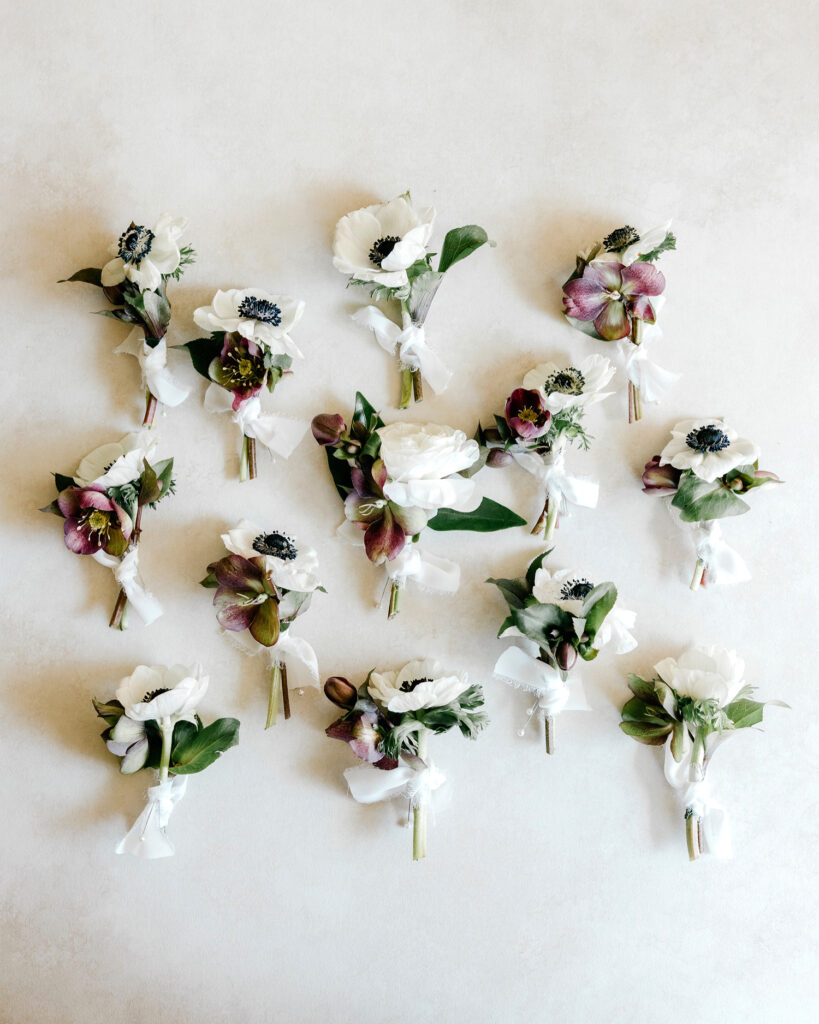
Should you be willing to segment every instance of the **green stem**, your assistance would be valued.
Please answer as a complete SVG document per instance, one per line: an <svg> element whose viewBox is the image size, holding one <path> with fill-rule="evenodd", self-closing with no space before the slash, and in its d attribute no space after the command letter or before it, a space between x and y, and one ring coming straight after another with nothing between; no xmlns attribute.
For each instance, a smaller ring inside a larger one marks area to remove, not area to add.
<svg viewBox="0 0 819 1024"><path fill-rule="evenodd" d="M628 388L629 424L638 421L642 418L642 407L640 391L638 386L629 381ZM640 346L642 339L642 321L636 318L632 322L631 342L636 346Z"/></svg>
<svg viewBox="0 0 819 1024"><path fill-rule="evenodd" d="M160 721L160 726L162 738L162 746L159 770L159 779L160 783L167 781L168 777L174 727L173 721L169 718L165 718Z"/></svg>
<svg viewBox="0 0 819 1024"><path fill-rule="evenodd" d="M282 666L275 661L271 669L267 717L265 725L265 730L269 729L276 722L282 689L283 678L282 673Z"/></svg>
<svg viewBox="0 0 819 1024"><path fill-rule="evenodd" d="M701 853L699 831L700 817L695 814L691 808L687 808L685 819L687 848L690 862L698 859Z"/></svg>
<svg viewBox="0 0 819 1024"><path fill-rule="evenodd" d="M157 407L158 401L156 397L148 390L146 390L146 410L144 416L142 425L149 428L152 427Z"/></svg>
<svg viewBox="0 0 819 1024"><path fill-rule="evenodd" d="M423 383L420 369L412 370L413 390L413 396L416 403L423 401Z"/></svg>
<svg viewBox="0 0 819 1024"><path fill-rule="evenodd" d="M400 585L396 580L392 580L391 585L388 612L388 620L393 618L400 612Z"/></svg>
<svg viewBox="0 0 819 1024"><path fill-rule="evenodd" d="M125 614L127 603L127 597L124 590L120 589L109 623L109 627L116 629L123 630L127 627L125 619Z"/></svg>
<svg viewBox="0 0 819 1024"><path fill-rule="evenodd" d="M544 719L545 741L546 754L551 755L555 753L554 725L554 717L547 715Z"/></svg>
<svg viewBox="0 0 819 1024"><path fill-rule="evenodd" d="M413 394L413 372L409 367L401 366L401 391L399 404L399 408L403 409L408 408Z"/></svg>
<svg viewBox="0 0 819 1024"><path fill-rule="evenodd" d="M413 860L417 861L426 857L427 839L428 805L424 795L413 808ZM428 731L423 727L418 733L417 750L418 757L426 763L428 754Z"/></svg>
<svg viewBox="0 0 819 1024"><path fill-rule="evenodd" d="M702 584L706 565L704 559L698 557L695 567L694 573L690 585L690 589L694 591L698 590Z"/></svg>

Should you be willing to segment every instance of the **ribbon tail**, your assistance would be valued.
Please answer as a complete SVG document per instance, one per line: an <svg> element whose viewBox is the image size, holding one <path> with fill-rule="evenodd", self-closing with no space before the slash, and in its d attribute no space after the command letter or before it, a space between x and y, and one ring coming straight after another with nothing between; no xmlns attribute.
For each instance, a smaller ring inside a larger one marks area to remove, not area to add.
<svg viewBox="0 0 819 1024"><path fill-rule="evenodd" d="M244 433L255 438L271 452L285 459L289 457L304 437L309 427L307 422L276 414L261 414L251 419L247 419L244 423Z"/></svg>
<svg viewBox="0 0 819 1024"><path fill-rule="evenodd" d="M727 584L745 582L751 579L751 574L744 559L722 539L721 529L718 523L713 522L709 525L696 524L695 529L701 535L697 545L697 556L705 562L708 572L708 581L717 584Z"/></svg>
<svg viewBox="0 0 819 1024"><path fill-rule="evenodd" d="M159 601L146 588L140 576L138 569L138 551L136 547L127 553L113 570L114 577L123 589L129 602L145 625L149 625L163 614L163 608Z"/></svg>
<svg viewBox="0 0 819 1024"><path fill-rule="evenodd" d="M175 849L166 832L168 821L175 806L184 796L187 780L185 776L175 776L148 789L148 801L132 827L116 848L116 854L128 853L142 859L157 859L174 855Z"/></svg>
<svg viewBox="0 0 819 1024"><path fill-rule="evenodd" d="M730 824L727 812L721 805L710 804L704 812L702 819L703 829L703 851L719 859L731 859L733 855Z"/></svg>
<svg viewBox="0 0 819 1024"><path fill-rule="evenodd" d="M436 592L455 593L460 587L460 567L452 561L426 552L422 552L413 547L409 553L410 557L405 560L398 556L393 565L387 563L386 568L388 578L402 583L410 579L422 589Z"/></svg>
<svg viewBox="0 0 819 1024"><path fill-rule="evenodd" d="M452 373L438 354L423 341L416 337L409 352L416 356L418 367L423 377L429 384L433 391L437 394L444 392L448 386L452 377Z"/></svg>
<svg viewBox="0 0 819 1024"><path fill-rule="evenodd" d="M646 350L646 341L639 347L628 341L624 341L621 346L625 357L625 371L628 379L639 388L643 401L650 403L657 403L680 378L680 374L665 369L657 365L649 356Z"/></svg>
<svg viewBox="0 0 819 1024"><path fill-rule="evenodd" d="M167 344L164 338L153 348L147 345L139 329L134 328L123 343L115 349L116 353L133 355L140 365L144 385L161 403L170 407L178 406L189 396L190 388L179 384L173 376L167 366Z"/></svg>
<svg viewBox="0 0 819 1024"><path fill-rule="evenodd" d="M351 796L359 803L369 804L388 800L403 794L415 773L411 767L401 765L391 770L380 770L368 764L345 769L344 774Z"/></svg>
<svg viewBox="0 0 819 1024"><path fill-rule="evenodd" d="M395 352L402 329L401 327L387 317L378 307L371 305L358 310L350 318L355 322L372 331L378 344L386 351L390 353Z"/></svg>
<svg viewBox="0 0 819 1024"><path fill-rule="evenodd" d="M290 684L298 688L309 686L319 687L319 673L317 657L313 647L303 638L290 636L289 630L281 634L277 643L270 650L271 656L282 664L287 663Z"/></svg>

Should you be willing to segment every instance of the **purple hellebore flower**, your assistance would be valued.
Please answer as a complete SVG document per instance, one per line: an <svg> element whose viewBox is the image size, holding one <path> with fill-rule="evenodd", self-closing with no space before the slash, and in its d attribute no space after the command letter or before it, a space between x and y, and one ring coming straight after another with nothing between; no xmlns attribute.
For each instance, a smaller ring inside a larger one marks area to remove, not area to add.
<svg viewBox="0 0 819 1024"><path fill-rule="evenodd" d="M329 737L338 739L349 744L356 756L382 770L392 770L398 766L397 760L384 755L376 748L382 736L383 717L374 704L367 702L366 706L355 711L331 724L325 731Z"/></svg>
<svg viewBox="0 0 819 1024"><path fill-rule="evenodd" d="M212 360L208 368L208 374L216 383L233 393L233 410L237 411L243 402L259 393L264 383L267 370L265 366L263 354L257 345L237 334L225 333L222 351L219 356Z"/></svg>
<svg viewBox="0 0 819 1024"><path fill-rule="evenodd" d="M677 491L682 471L676 469L669 464L660 465L660 456L656 455L646 464L642 478L644 492L650 494L670 494Z"/></svg>
<svg viewBox="0 0 819 1024"><path fill-rule="evenodd" d="M548 432L550 425L551 414L545 407L543 398L539 391L520 388L513 391L506 403L505 416L508 426L515 435L524 440L531 440L539 437Z"/></svg>
<svg viewBox="0 0 819 1024"><path fill-rule="evenodd" d="M566 315L580 321L593 321L596 332L607 342L627 337L631 333L633 319L651 324L655 323L655 312L649 297L661 295L665 287L665 276L651 264L637 261L627 266L616 262L592 261L585 266L582 276L568 281L564 286L564 311Z"/></svg>
<svg viewBox="0 0 819 1024"><path fill-rule="evenodd" d="M318 444L325 447L334 446L338 443L346 427L343 417L339 414L322 413L314 417L311 424L311 429L314 437Z"/></svg>
<svg viewBox="0 0 819 1024"><path fill-rule="evenodd" d="M406 532L400 520L401 513L393 508L384 496L383 489L387 481L387 470L381 459L375 461L369 471L356 467L351 472L353 489L345 500L345 514L347 519L357 524L364 532L364 544L368 558L377 565L396 557L403 550L406 540Z"/></svg>
<svg viewBox="0 0 819 1024"><path fill-rule="evenodd" d="M130 516L100 488L69 486L58 495L56 503L60 513L65 517L64 530L66 546L73 552L84 555L92 555L101 550L116 557L125 553L132 534L133 526Z"/></svg>
<svg viewBox="0 0 819 1024"><path fill-rule="evenodd" d="M214 575L218 585L213 602L217 610L217 619L222 627L228 631L239 632L248 629L255 640L265 647L273 647L278 640L280 631L278 602L275 590L261 566L261 559L247 559L235 554L231 554L208 566L208 572Z"/></svg>

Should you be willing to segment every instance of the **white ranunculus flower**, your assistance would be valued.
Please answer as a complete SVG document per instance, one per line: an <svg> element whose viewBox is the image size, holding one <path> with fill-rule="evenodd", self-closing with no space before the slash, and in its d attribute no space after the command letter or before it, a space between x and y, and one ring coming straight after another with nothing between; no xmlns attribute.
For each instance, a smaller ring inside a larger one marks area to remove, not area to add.
<svg viewBox="0 0 819 1024"><path fill-rule="evenodd" d="M385 496L398 505L432 510L445 507L466 511L476 507L476 488L473 480L456 475L474 464L481 454L477 441L468 438L464 432L444 425L395 422L377 430L381 441L380 456L386 467L388 481L384 488Z"/></svg>
<svg viewBox="0 0 819 1024"><path fill-rule="evenodd" d="M192 669L183 665L165 666L150 666L139 665L130 676L123 678L116 692L116 697L121 703L128 718L138 722L153 720L161 722L169 719L173 722L183 719L192 721L195 709L207 690L208 676L203 676L201 666L196 666Z"/></svg>
<svg viewBox="0 0 819 1024"><path fill-rule="evenodd" d="M359 280L376 283L388 287L399 287L408 283L406 269L426 255L426 247L431 235L435 212L432 208L416 211L407 194L382 204L377 204L360 209L342 217L336 227L333 245L334 254L333 263L337 269Z"/></svg>
<svg viewBox="0 0 819 1024"><path fill-rule="evenodd" d="M641 234L622 251L618 252L607 251L603 247L594 258L596 262L617 262L627 266L656 249L664 240L671 226L671 220L663 226L655 227Z"/></svg>
<svg viewBox="0 0 819 1024"><path fill-rule="evenodd" d="M211 305L197 308L193 315L196 325L212 333L220 331L238 334L277 355L287 355L297 358L303 358L302 353L289 336L289 331L300 321L306 303L281 296L274 295L258 288L217 290Z"/></svg>
<svg viewBox="0 0 819 1024"><path fill-rule="evenodd" d="M579 616L585 598L594 586L587 578L571 570L559 570L552 573L542 567L536 571L532 594L539 603L556 605L573 616Z"/></svg>
<svg viewBox="0 0 819 1024"><path fill-rule="evenodd" d="M654 670L679 696L687 696L697 700L716 699L722 707L731 702L744 685L745 662L733 651L719 646L691 647L677 659L665 658L654 666Z"/></svg>
<svg viewBox="0 0 819 1024"><path fill-rule="evenodd" d="M116 286L127 279L137 285L142 292L159 288L164 277L175 272L179 266L181 258L178 240L187 225L187 220L163 214L152 230L140 224L129 227L111 249L115 257L102 268L101 280L104 287Z"/></svg>
<svg viewBox="0 0 819 1024"><path fill-rule="evenodd" d="M100 446L83 458L73 476L76 483L83 488L94 484L103 489L122 485L138 479L144 470L144 461L151 463L157 444L148 430L129 433L118 442L113 442Z"/></svg>
<svg viewBox="0 0 819 1024"><path fill-rule="evenodd" d="M277 587L304 593L312 592L322 585L318 576L318 556L315 550L305 545L297 544L294 539L278 532L267 533L260 527L245 518L237 527L222 535L222 539L228 551L248 559L263 557L266 570Z"/></svg>
<svg viewBox="0 0 819 1024"><path fill-rule="evenodd" d="M752 464L759 458L759 448L750 441L738 437L736 432L720 419L683 420L672 428L672 439L661 452L660 465L670 464L678 470L690 469L698 477L707 482L713 482L737 466Z"/></svg>
<svg viewBox="0 0 819 1024"><path fill-rule="evenodd" d="M560 366L552 362L543 362L527 373L523 380L523 388L530 390L537 390L543 395L545 406L553 415L569 407L585 407L604 399L612 393L602 391L612 378L616 368L607 357L593 354L576 365Z"/></svg>
<svg viewBox="0 0 819 1024"><path fill-rule="evenodd" d="M470 685L466 674L452 675L442 675L439 663L429 660L416 660L405 665L399 672L371 673L368 688L370 695L393 712L399 713L443 706L454 702Z"/></svg>

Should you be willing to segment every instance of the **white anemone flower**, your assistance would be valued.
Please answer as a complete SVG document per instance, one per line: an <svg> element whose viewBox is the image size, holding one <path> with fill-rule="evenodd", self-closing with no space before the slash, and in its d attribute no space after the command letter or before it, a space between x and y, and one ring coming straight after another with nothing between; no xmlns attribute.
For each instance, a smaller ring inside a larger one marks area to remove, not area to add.
<svg viewBox="0 0 819 1024"><path fill-rule="evenodd" d="M120 768L121 774L131 774L141 769L144 765L149 753L149 745L144 722L134 720L123 714L118 720L111 732L110 738L106 742L107 749L113 754L121 758Z"/></svg>
<svg viewBox="0 0 819 1024"><path fill-rule="evenodd" d="M543 566L536 571L532 594L539 603L556 605L576 618L580 614L585 598L594 586L586 577L571 570L559 570L552 573Z"/></svg>
<svg viewBox="0 0 819 1024"><path fill-rule="evenodd" d="M221 290L217 291L210 305L197 308L193 315L195 323L203 329L212 332L236 333L276 355L287 355L297 358L303 358L302 353L289 336L289 331L301 320L306 303L286 297L275 295L261 289L252 288Z"/></svg>
<svg viewBox="0 0 819 1024"><path fill-rule="evenodd" d="M333 246L334 254L333 263L336 268L358 280L371 282L388 287L398 287L408 284L406 269L426 255L426 248L431 235L435 212L432 208L416 211L408 195L402 195L386 203L372 205L350 213L341 218L336 226Z"/></svg>
<svg viewBox="0 0 819 1024"><path fill-rule="evenodd" d="M129 433L118 442L107 443L97 448L83 458L73 476L76 484L82 487L87 487L93 484L103 489L120 486L138 479L144 471L144 460L151 461L158 445L148 430Z"/></svg>
<svg viewBox="0 0 819 1024"><path fill-rule="evenodd" d="M368 685L370 695L393 712L400 713L445 706L456 700L469 686L468 676L464 673L457 675L442 675L442 668L437 662L429 660L416 660L407 664L398 672L371 673Z"/></svg>
<svg viewBox="0 0 819 1024"><path fill-rule="evenodd" d="M627 226L614 231L604 239L600 250L594 257L595 261L602 262L617 262L627 266L647 255L662 244L671 227L671 220L664 225L656 227L640 234L634 228ZM616 252L609 248L607 244L619 248L622 243L625 247Z"/></svg>
<svg viewBox="0 0 819 1024"><path fill-rule="evenodd" d="M677 659L667 657L656 664L653 670L680 696L686 696L696 700L716 700L723 707L731 702L743 687L744 683L745 664L735 651L714 645L690 648Z"/></svg>
<svg viewBox="0 0 819 1024"><path fill-rule="evenodd" d="M672 430L672 439L664 448L660 457L660 466L668 464L679 470L691 469L698 478L710 483L738 466L752 464L759 458L759 448L750 441L738 437L736 432L721 419L701 419L678 422Z"/></svg>
<svg viewBox="0 0 819 1024"><path fill-rule="evenodd" d="M163 723L185 720L194 721L194 711L206 692L209 680L207 676L203 676L201 665L191 668L182 665L164 666L150 666L139 665L130 676L123 678L116 692L116 697L123 706L125 714L129 719L139 722L154 720Z"/></svg>
<svg viewBox="0 0 819 1024"><path fill-rule="evenodd" d="M576 365L560 366L552 362L543 362L527 373L523 380L523 387L530 390L537 390L543 395L545 406L553 415L569 407L585 407L607 398L612 393L601 390L611 381L616 369L607 357L593 354Z"/></svg>
<svg viewBox="0 0 819 1024"><path fill-rule="evenodd" d="M430 510L446 507L467 511L476 507L476 486L473 480L457 474L473 465L481 455L477 441L468 438L464 432L445 425L396 422L380 428L377 432L381 440L380 457L384 463L388 478L383 492L389 500L402 507L415 507Z"/></svg>
<svg viewBox="0 0 819 1024"><path fill-rule="evenodd" d="M181 258L178 240L187 225L187 219L175 218L163 213L153 229L140 225L131 225L111 248L114 258L102 268L101 279L103 287L117 286L127 279L137 285L141 291L157 290L163 279L176 271L180 264Z"/></svg>
<svg viewBox="0 0 819 1024"><path fill-rule="evenodd" d="M314 549L296 542L293 538L278 532L269 533L249 520L243 519L237 527L222 535L222 539L228 551L248 559L263 557L265 569L277 587L302 593L310 593L322 586L318 574L318 555Z"/></svg>

